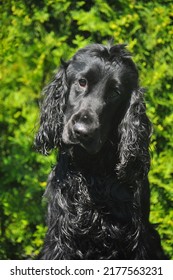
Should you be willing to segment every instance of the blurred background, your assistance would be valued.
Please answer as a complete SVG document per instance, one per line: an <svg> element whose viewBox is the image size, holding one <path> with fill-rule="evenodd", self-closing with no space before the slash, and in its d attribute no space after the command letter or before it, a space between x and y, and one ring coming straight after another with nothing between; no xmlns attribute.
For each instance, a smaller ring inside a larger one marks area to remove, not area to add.
<svg viewBox="0 0 173 280"><path fill-rule="evenodd" d="M0 30L1 60L0 78L1 82L0 103L0 205L0 259L35 259L42 245L46 229L45 222L46 204L42 198L46 185L47 176L52 166L55 162L55 154L46 157L35 152L33 145L34 136L37 130L39 115L39 104L40 94L43 88L51 79L60 64L60 59L68 60L78 49L94 42L106 44L111 38L116 43L127 43L130 50L139 69L141 85L146 88L146 99L148 115L153 123L154 131L151 143L151 169L149 176L151 187L151 212L150 219L152 223L158 223L158 230L161 236L163 246L169 257L173 259L173 2L168 0L147 1L137 0L112 0L108 1L98 0L81 1L67 0L2 0L0 8L1 32Z"/></svg>

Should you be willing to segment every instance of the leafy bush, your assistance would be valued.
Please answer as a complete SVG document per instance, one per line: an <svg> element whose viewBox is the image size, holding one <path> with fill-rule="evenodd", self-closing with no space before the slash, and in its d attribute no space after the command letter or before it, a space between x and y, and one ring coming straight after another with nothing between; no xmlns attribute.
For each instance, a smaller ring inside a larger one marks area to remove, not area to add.
<svg viewBox="0 0 173 280"><path fill-rule="evenodd" d="M151 1L109 0L83 1L61 0L28 1L22 0L4 0L0 7L2 25L1 34L2 53L1 81L2 87L0 99L0 144L1 160L0 164L1 186L0 209L0 233L1 237L0 258L5 259L23 259L36 257L43 242L45 231L45 207L42 197L46 184L47 175L51 169L51 165L55 162L54 155L45 158L34 151L33 144L34 135L36 130L39 111L38 104L41 89L47 84L60 62L60 58L68 59L77 49L92 42L105 43L112 38L117 43L127 43L140 70L141 76L141 84L147 88L146 96L148 113L154 125L154 132L151 145L152 162L149 176L151 184L152 201L151 210L151 221L154 223L159 222L158 229L161 235L164 248L171 258L173 258L173 246L172 242L173 222L172 198L173 194L173 131L172 127L173 119L172 70L173 52L172 47L173 23L173 4L169 0Z"/></svg>

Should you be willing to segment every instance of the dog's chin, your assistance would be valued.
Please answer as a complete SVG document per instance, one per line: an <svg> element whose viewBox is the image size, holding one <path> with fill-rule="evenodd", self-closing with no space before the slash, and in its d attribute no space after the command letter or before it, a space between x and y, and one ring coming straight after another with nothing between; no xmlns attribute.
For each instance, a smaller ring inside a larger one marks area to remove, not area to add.
<svg viewBox="0 0 173 280"><path fill-rule="evenodd" d="M93 144L89 145L85 145L81 144L79 145L90 155L96 155L98 152L99 154L99 152L101 148L100 146Z"/></svg>
<svg viewBox="0 0 173 280"><path fill-rule="evenodd" d="M70 149L74 147L76 151L79 147L80 151L82 149L86 152L91 155L95 155L96 154L101 150L102 146L102 141L99 136L93 138L88 140L89 141L81 141L73 136L73 133L69 134L70 133L66 130L65 129L62 135L62 141L66 147Z"/></svg>
<svg viewBox="0 0 173 280"><path fill-rule="evenodd" d="M92 141L84 142L79 141L76 139L71 140L73 139L64 138L63 141L64 145L65 143L66 148L72 149L73 147L76 150L81 150L81 149L83 150L90 155L96 155L101 149L102 148L101 141L93 139Z"/></svg>

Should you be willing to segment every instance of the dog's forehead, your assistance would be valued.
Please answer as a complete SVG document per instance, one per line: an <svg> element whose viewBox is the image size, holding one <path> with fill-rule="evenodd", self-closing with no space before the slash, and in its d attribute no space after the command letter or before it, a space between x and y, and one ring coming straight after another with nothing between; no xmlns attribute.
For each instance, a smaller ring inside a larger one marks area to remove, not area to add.
<svg viewBox="0 0 173 280"><path fill-rule="evenodd" d="M110 76L108 75L114 76L116 77L122 68L122 65L119 64L114 62L107 61L99 57L84 56L86 57L81 57L77 59L71 61L71 62L68 67L67 72L67 76L72 76L74 77L79 74L87 76L88 75L97 75L101 78L105 76Z"/></svg>

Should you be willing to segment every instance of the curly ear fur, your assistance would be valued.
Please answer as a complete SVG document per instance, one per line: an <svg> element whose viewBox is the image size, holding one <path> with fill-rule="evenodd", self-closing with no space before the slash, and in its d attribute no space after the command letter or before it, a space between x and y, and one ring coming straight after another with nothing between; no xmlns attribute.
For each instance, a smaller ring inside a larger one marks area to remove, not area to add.
<svg viewBox="0 0 173 280"><path fill-rule="evenodd" d="M143 98L143 89L138 89L133 91L130 102L129 106L126 113L119 126L118 131L120 140L119 145L119 159L120 161L116 168L118 173L119 178L129 179L128 181L144 177L146 177L148 173L150 165L149 146L150 137L151 133L151 124L146 114L146 107ZM135 168L139 170L139 172L135 172ZM138 178L134 178L134 176L138 176Z"/></svg>
<svg viewBox="0 0 173 280"><path fill-rule="evenodd" d="M52 149L61 145L61 137L63 122L63 114L66 102L67 93L68 89L66 78L66 69L67 65L62 66L52 82L45 88L43 92L44 96L43 102L41 106L40 127L35 139L35 143L37 150L45 154L46 154Z"/></svg>

